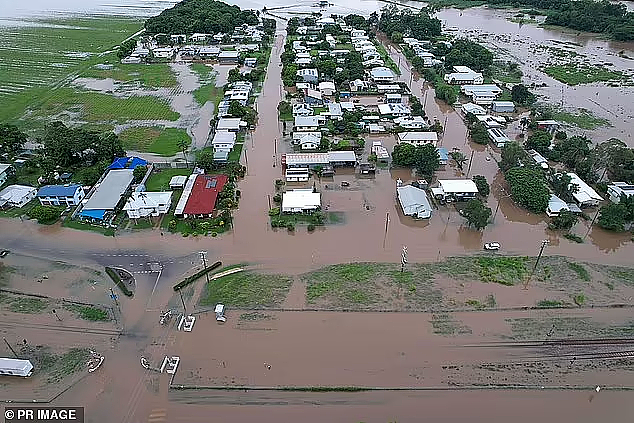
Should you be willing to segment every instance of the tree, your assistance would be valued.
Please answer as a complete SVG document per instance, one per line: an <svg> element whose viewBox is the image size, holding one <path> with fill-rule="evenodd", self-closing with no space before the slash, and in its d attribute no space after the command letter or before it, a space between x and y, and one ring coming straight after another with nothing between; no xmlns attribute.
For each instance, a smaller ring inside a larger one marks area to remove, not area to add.
<svg viewBox="0 0 634 423"><path fill-rule="evenodd" d="M549 132L541 130L536 130L529 136L525 144L525 149L533 149L538 152L542 154L546 153L550 146L552 140L552 136Z"/></svg>
<svg viewBox="0 0 634 423"><path fill-rule="evenodd" d="M535 95L529 91L527 87L522 84L517 84L512 87L511 93L511 97L513 102L520 105L525 106L529 106L535 102Z"/></svg>
<svg viewBox="0 0 634 423"><path fill-rule="evenodd" d="M415 95L411 95L410 98L410 108L413 116L420 116L425 117L426 115L422 105L419 100Z"/></svg>
<svg viewBox="0 0 634 423"><path fill-rule="evenodd" d="M554 217L549 225L549 228L559 230L569 230L578 222L578 217L574 213L567 210L564 210L559 213L559 215Z"/></svg>
<svg viewBox="0 0 634 423"><path fill-rule="evenodd" d="M179 139L178 141L177 139L177 146L181 151L183 155L183 157L186 162L187 167L189 167L187 155L187 149L189 145L188 141L183 139Z"/></svg>
<svg viewBox="0 0 634 423"><path fill-rule="evenodd" d="M513 141L514 142L506 143L501 152L501 160L498 165L503 172L505 172L512 168L514 168L523 164L527 161L527 153L518 143Z"/></svg>
<svg viewBox="0 0 634 423"><path fill-rule="evenodd" d="M239 68L236 67L229 70L227 79L228 83L233 83L242 80L243 78L242 74L240 72Z"/></svg>
<svg viewBox="0 0 634 423"><path fill-rule="evenodd" d="M610 180L617 181L622 181L630 183L634 183L634 149L628 147L623 141L613 138L605 142L597 145L592 151L592 156L595 160L595 166L599 169L603 169L604 173L608 174Z"/></svg>
<svg viewBox="0 0 634 423"><path fill-rule="evenodd" d="M392 157L393 164L397 166L413 166L416 161L416 148L412 144L402 143L395 145L393 150Z"/></svg>
<svg viewBox="0 0 634 423"><path fill-rule="evenodd" d="M570 168L574 170L579 162L589 155L591 142L588 138L580 136L573 136L559 141L554 145L551 156L553 160L560 161Z"/></svg>
<svg viewBox="0 0 634 423"><path fill-rule="evenodd" d="M434 145L430 144L426 144L416 147L415 153L416 157L415 164L417 172L424 177L431 178L438 169L440 165L440 157L438 151Z"/></svg>
<svg viewBox="0 0 634 423"><path fill-rule="evenodd" d="M544 213L547 207L550 197L550 193L546 184L542 172L538 169L533 167L526 166L522 167L516 167L509 169L506 173L506 180L510 187L512 197L515 202L529 211L536 213Z"/></svg>
<svg viewBox="0 0 634 423"><path fill-rule="evenodd" d="M333 78L335 75L337 64L332 58L324 59L320 58L320 59L315 60L314 65L318 72L321 78Z"/></svg>
<svg viewBox="0 0 634 423"><path fill-rule="evenodd" d="M391 38L394 43L399 44L403 43L403 34L395 31L395 32L392 33Z"/></svg>
<svg viewBox="0 0 634 423"><path fill-rule="evenodd" d="M209 149L205 149L198 154L197 161L196 165L204 170L208 173L212 171L217 167L214 161L214 155L213 150Z"/></svg>
<svg viewBox="0 0 634 423"><path fill-rule="evenodd" d="M481 200L475 199L467 201L466 206L462 210L462 214L467 220L469 226L474 226L478 231L486 227L492 214L491 208L485 206Z"/></svg>
<svg viewBox="0 0 634 423"><path fill-rule="evenodd" d="M454 161L455 161L458 168L459 168L462 172L464 164L468 161L467 160L466 156L462 153L457 151L453 151L449 153L449 154Z"/></svg>
<svg viewBox="0 0 634 423"><path fill-rule="evenodd" d="M345 68L346 68L349 80L363 79L365 74L365 70L363 64L363 58L360 53L354 51L350 51L346 56L344 64Z"/></svg>
<svg viewBox="0 0 634 423"><path fill-rule="evenodd" d="M30 210L27 214L31 219L37 219L38 223L43 224L50 224L56 221L60 217L61 213L61 209L51 206L47 206L37 205Z"/></svg>
<svg viewBox="0 0 634 423"><path fill-rule="evenodd" d="M27 140L27 135L19 130L16 126L8 124L2 124L0 127L0 157L5 156L10 160L20 153L24 144Z"/></svg>
<svg viewBox="0 0 634 423"><path fill-rule="evenodd" d="M479 195L480 195L485 198L489 195L490 191L490 187L485 177L481 175L476 175L472 177L472 179L476 185Z"/></svg>
<svg viewBox="0 0 634 423"><path fill-rule="evenodd" d="M349 14L344 17L344 20L347 25L355 29L369 30L369 24L363 16L356 14Z"/></svg>
<svg viewBox="0 0 634 423"><path fill-rule="evenodd" d="M445 69L451 69L455 66L461 65L470 67L473 71L482 71L487 69L493 64L493 54L485 47L477 43L467 39L460 39L455 41L445 57Z"/></svg>
<svg viewBox="0 0 634 423"><path fill-rule="evenodd" d="M477 121L469 125L469 134L472 141L478 144L487 145L489 141L488 132L484 125L481 122Z"/></svg>
<svg viewBox="0 0 634 423"><path fill-rule="evenodd" d="M133 177L135 182L138 182L142 180L145 175L148 169L144 166L140 165L134 168L133 173Z"/></svg>
<svg viewBox="0 0 634 423"><path fill-rule="evenodd" d="M278 107L277 107L280 117L284 115L288 116L289 115L293 116L292 115L292 107L290 103L286 101L281 101L278 105Z"/></svg>
<svg viewBox="0 0 634 423"><path fill-rule="evenodd" d="M625 229L626 217L628 213L627 207L622 204L609 203L608 205L601 207L597 221L599 226L607 230L617 232L623 232Z"/></svg>
<svg viewBox="0 0 634 423"><path fill-rule="evenodd" d="M568 174L564 173L553 173L550 179L550 183L553 190L554 194L562 200L568 203L574 201L573 194L579 191L579 187L577 184L571 184L571 178Z"/></svg>
<svg viewBox="0 0 634 423"><path fill-rule="evenodd" d="M440 99L445 101L446 103L450 105L454 104L457 100L457 96L452 86L444 83L437 83L435 87L435 96Z"/></svg>
<svg viewBox="0 0 634 423"><path fill-rule="evenodd" d="M137 41L132 39L130 39L123 42L117 51L117 56L120 60L126 57L132 53L136 47L137 43Z"/></svg>

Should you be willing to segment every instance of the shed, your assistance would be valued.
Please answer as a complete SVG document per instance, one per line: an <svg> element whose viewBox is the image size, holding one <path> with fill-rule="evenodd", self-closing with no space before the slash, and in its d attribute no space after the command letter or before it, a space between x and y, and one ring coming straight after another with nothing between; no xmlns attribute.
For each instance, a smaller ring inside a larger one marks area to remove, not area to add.
<svg viewBox="0 0 634 423"><path fill-rule="evenodd" d="M450 198L458 200L466 200L474 198L478 192L477 186L473 180L469 179L453 179L449 180L438 180L439 187L442 191L442 199L446 200Z"/></svg>
<svg viewBox="0 0 634 423"><path fill-rule="evenodd" d="M321 194L315 192L311 189L293 189L282 194L282 212L289 213L298 213L309 212L317 210L321 207Z"/></svg>
<svg viewBox="0 0 634 423"><path fill-rule="evenodd" d="M555 217L559 215L561 211L570 211L569 207L565 202L555 195L551 194L546 211L546 214L550 217Z"/></svg>
<svg viewBox="0 0 634 423"><path fill-rule="evenodd" d="M81 215L86 217L102 219L106 211L110 211L114 210L133 181L133 169L114 169L109 171L107 175L97 187L94 192L84 205Z"/></svg>
<svg viewBox="0 0 634 423"><path fill-rule="evenodd" d="M408 216L412 216L416 218L430 218L432 213L432 208L424 190L418 188L411 185L406 185L404 186L397 187L397 195L404 214Z"/></svg>
<svg viewBox="0 0 634 423"><path fill-rule="evenodd" d="M438 141L438 133L431 131L427 132L401 132L397 134L398 139L398 143L406 143L411 144L417 146L419 145L430 144L436 145Z"/></svg>
<svg viewBox="0 0 634 423"><path fill-rule="evenodd" d="M511 101L493 101L492 105L492 109L494 112L501 113L513 113L515 110L515 106L513 102Z"/></svg>
<svg viewBox="0 0 634 423"><path fill-rule="evenodd" d="M187 180L187 176L181 175L176 175L178 176L173 176L170 181L169 185L171 189L180 188L181 190L184 186Z"/></svg>

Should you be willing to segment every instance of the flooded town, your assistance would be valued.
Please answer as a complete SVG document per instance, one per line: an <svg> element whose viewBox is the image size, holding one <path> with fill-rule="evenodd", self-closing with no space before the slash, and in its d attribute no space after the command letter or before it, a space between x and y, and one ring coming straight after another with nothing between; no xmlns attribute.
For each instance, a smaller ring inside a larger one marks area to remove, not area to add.
<svg viewBox="0 0 634 423"><path fill-rule="evenodd" d="M581 422L621 422L633 415L634 363L634 141L631 136L634 113L634 15L628 2L565 1L557 7L539 0L428 2L407 1L287 2L185 0L37 1L9 5L0 22L0 297L0 400L8 422L19 407L83 407L83 422L161 423L196 422L396 422L490 420Z"/></svg>

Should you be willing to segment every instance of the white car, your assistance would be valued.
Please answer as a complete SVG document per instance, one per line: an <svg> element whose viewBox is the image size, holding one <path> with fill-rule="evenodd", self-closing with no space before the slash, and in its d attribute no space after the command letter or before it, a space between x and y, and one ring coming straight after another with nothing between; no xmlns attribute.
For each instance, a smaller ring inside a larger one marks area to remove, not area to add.
<svg viewBox="0 0 634 423"><path fill-rule="evenodd" d="M225 306L222 304L216 304L214 312L215 310L216 318L217 322L223 323L226 322L225 310Z"/></svg>
<svg viewBox="0 0 634 423"><path fill-rule="evenodd" d="M492 242L484 244L484 249L487 250L492 251L499 250L500 248L500 243L496 242Z"/></svg>

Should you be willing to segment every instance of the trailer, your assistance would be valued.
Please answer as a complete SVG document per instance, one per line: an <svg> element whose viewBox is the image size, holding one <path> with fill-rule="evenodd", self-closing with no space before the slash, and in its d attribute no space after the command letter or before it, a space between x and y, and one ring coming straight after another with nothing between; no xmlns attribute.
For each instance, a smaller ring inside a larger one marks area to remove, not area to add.
<svg viewBox="0 0 634 423"><path fill-rule="evenodd" d="M5 358L0 358L0 375L7 375L16 376L27 377L31 376L33 371L33 367L32 363L28 360L15 359Z"/></svg>

